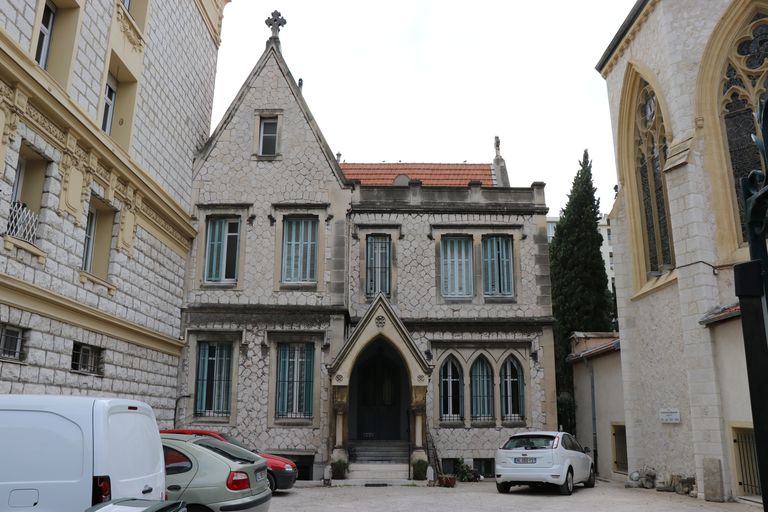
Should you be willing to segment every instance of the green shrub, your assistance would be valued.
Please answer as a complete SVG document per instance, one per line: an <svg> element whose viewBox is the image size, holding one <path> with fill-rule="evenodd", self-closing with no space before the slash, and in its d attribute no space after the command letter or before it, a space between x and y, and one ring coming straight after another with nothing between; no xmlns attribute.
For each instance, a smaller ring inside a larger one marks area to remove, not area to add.
<svg viewBox="0 0 768 512"><path fill-rule="evenodd" d="M426 480L426 474L428 465L428 461L424 460L417 460L412 463L413 469L413 480L419 480L421 481Z"/></svg>
<svg viewBox="0 0 768 512"><path fill-rule="evenodd" d="M479 481L479 472L470 466L464 463L463 459L457 459L455 466L455 470L457 478L460 482L475 482Z"/></svg>
<svg viewBox="0 0 768 512"><path fill-rule="evenodd" d="M342 479L346 479L347 473L349 467L349 463L345 460L336 460L331 463L332 473L332 478L337 480Z"/></svg>

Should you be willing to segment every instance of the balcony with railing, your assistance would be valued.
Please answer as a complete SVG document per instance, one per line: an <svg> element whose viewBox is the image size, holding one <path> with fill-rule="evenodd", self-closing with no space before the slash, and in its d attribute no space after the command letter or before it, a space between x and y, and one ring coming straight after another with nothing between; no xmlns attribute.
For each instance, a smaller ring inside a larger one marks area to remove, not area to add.
<svg viewBox="0 0 768 512"><path fill-rule="evenodd" d="M19 201L14 201L11 205L6 231L6 235L19 239L34 245L37 233L38 213L30 209L23 203Z"/></svg>

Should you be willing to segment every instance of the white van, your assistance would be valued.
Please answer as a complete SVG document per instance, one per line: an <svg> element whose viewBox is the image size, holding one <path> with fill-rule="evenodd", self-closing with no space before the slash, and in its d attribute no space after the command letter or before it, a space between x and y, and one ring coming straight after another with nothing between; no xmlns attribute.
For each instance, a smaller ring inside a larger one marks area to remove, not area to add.
<svg viewBox="0 0 768 512"><path fill-rule="evenodd" d="M117 498L130 497L159 500L164 499L164 463L162 446L154 413L149 405L135 400L53 395L0 395L0 511L61 512L81 512L95 504Z"/></svg>

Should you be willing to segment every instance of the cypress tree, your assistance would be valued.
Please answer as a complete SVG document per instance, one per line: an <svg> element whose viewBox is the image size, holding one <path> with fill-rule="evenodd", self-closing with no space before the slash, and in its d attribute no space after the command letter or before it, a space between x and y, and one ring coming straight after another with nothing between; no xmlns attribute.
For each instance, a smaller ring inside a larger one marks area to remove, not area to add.
<svg viewBox="0 0 768 512"><path fill-rule="evenodd" d="M573 404L573 382L572 369L566 358L570 351L570 336L573 331L609 331L612 327L611 320L613 305L601 252L602 236L597 228L600 216L599 201L596 197L592 177L592 165L586 148L565 207L562 211L549 250L553 313L555 319L554 330L559 422L566 431L575 432L575 408Z"/></svg>

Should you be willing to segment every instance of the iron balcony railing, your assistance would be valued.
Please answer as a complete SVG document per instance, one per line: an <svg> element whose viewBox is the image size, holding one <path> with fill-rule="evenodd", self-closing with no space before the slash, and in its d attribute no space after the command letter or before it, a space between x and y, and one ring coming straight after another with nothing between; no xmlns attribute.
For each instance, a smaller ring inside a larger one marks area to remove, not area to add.
<svg viewBox="0 0 768 512"><path fill-rule="evenodd" d="M34 244L36 235L38 216L37 212L32 211L23 202L15 201L11 205L6 232L8 235L25 241Z"/></svg>

